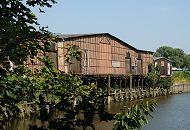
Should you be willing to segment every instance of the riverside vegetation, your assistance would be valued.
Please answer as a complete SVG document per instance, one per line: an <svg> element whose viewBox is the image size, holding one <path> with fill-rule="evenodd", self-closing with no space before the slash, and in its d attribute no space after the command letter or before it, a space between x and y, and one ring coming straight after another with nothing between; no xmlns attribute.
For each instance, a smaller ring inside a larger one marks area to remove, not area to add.
<svg viewBox="0 0 190 130"><path fill-rule="evenodd" d="M28 127L32 130L45 130L49 129L62 130L60 129L74 130L78 128L85 129L89 127L95 129L93 122L94 115L99 115L99 119L102 121L115 120L114 127L115 130L123 129L124 130L139 129L143 124L147 123L146 116L150 114L154 109L154 103L148 103L134 106L119 114L115 115L105 112L105 103L104 96L100 94L97 87L93 83L86 85L84 85L81 79L77 75L65 74L60 72L53 68L50 60L45 56L45 52L49 51L49 45L56 43L56 38L46 28L40 26L35 15L30 8L38 8L41 13L45 13L42 9L45 7L53 7L51 6L57 2L53 0L1 0L0 5L0 23L0 61L1 65L0 90L0 129L4 129L8 121L20 118L30 118L31 116L35 116L43 122L43 126L39 126L32 124ZM36 57L39 51L43 52L44 56L43 58L37 57L45 66L41 69L33 71L23 66L28 57L32 58ZM57 110L60 110L66 112L62 118L52 118L52 113ZM10 66L6 66L8 61L5 59L10 59L16 66L13 71L9 71ZM73 106L74 98L77 98L77 104ZM70 58L76 58L75 56ZM78 51L74 51L78 53Z"/></svg>
<svg viewBox="0 0 190 130"><path fill-rule="evenodd" d="M53 68L51 61L46 57L40 60L46 65L40 70L33 72L23 66L19 66L12 72L7 71L1 78L0 82L1 89L0 102L1 100L0 109L0 115L1 129L3 129L7 121L12 119L23 118L34 116L45 123L41 126L39 126L32 124L28 127L32 130L46 130L50 129L61 130L61 129L74 130L79 128L84 129L91 127L93 129L95 129L93 122L94 117L98 115L100 121L104 121L115 120L114 127L113 129L118 130L122 129L124 130L141 128L141 126L147 123L146 116L153 112L154 108L154 102L149 102L139 104L141 105L136 105L116 115L110 114L105 111L105 94L101 95L102 93L98 91L96 86L93 83L88 85L83 85L82 81L77 75L65 74L60 72ZM55 110L63 111L65 114L60 118L52 118L52 115ZM74 98L77 98L77 104L73 107Z"/></svg>
<svg viewBox="0 0 190 130"><path fill-rule="evenodd" d="M185 84L189 84L190 82L190 71L180 71L173 73L171 79L172 77L172 82L175 84L183 84L181 83Z"/></svg>

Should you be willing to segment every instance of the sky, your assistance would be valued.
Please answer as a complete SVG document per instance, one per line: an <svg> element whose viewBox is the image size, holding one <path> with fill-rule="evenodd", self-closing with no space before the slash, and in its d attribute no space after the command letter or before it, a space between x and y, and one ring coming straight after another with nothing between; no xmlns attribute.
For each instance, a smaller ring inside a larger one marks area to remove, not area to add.
<svg viewBox="0 0 190 130"><path fill-rule="evenodd" d="M71 34L101 33L109 33L115 36L138 49L153 51L155 51L161 46L170 46L175 48L179 48L183 49L186 53L190 54L190 0L56 0L59 2L50 9L45 9L45 14L38 13L36 9L37 16L40 24L44 26L48 26L50 31L54 33Z"/></svg>

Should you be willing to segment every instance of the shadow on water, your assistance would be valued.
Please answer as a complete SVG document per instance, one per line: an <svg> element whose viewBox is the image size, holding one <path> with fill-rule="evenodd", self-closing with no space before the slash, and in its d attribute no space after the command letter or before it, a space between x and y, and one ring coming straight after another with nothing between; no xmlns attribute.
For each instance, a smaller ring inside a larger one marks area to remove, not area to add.
<svg viewBox="0 0 190 130"><path fill-rule="evenodd" d="M189 122L190 116L190 101L189 103L190 98L190 94L188 93L189 94L184 94L168 96L160 97L155 98L158 104L156 108L156 110L153 114L153 118L149 117L149 123L142 128L142 130L189 130L190 128L190 120ZM19 120L9 121L8 125L6 130L28 130L28 125L32 123L34 123L39 125L42 123L38 120L34 120L20 119ZM127 102L113 103L109 106L107 108L108 111L112 113L116 113L120 112L123 107L126 106L130 107L131 106L138 102L139 101L134 101L132 102ZM107 122L100 122L95 120L95 122L96 130L111 130L113 125L113 121ZM59 112L54 114L56 114L56 116L61 116L62 112Z"/></svg>

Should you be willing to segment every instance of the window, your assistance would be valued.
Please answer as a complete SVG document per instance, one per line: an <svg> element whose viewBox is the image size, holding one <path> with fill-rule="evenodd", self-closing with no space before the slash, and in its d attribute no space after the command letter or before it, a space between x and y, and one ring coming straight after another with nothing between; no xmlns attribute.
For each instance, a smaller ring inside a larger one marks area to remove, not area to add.
<svg viewBox="0 0 190 130"><path fill-rule="evenodd" d="M142 58L140 53L138 53L138 57L136 58L141 59Z"/></svg>
<svg viewBox="0 0 190 130"><path fill-rule="evenodd" d="M141 59L137 59L136 63L137 67L137 74L141 74L142 72L142 60Z"/></svg>
<svg viewBox="0 0 190 130"><path fill-rule="evenodd" d="M125 62L126 73L131 73L131 58L127 58L126 57Z"/></svg>
<svg viewBox="0 0 190 130"><path fill-rule="evenodd" d="M127 52L126 54L126 58L130 58L130 52Z"/></svg>
<svg viewBox="0 0 190 130"><path fill-rule="evenodd" d="M120 61L112 61L112 67L117 68L121 67L120 66Z"/></svg>

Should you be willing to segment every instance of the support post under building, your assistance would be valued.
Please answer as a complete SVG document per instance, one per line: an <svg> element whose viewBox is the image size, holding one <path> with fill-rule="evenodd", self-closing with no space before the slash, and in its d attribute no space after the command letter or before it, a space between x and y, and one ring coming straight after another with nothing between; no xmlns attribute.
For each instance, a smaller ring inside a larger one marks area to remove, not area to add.
<svg viewBox="0 0 190 130"><path fill-rule="evenodd" d="M132 89L133 85L132 87L133 83L133 79L131 75L130 77L130 100L132 100L133 96Z"/></svg>
<svg viewBox="0 0 190 130"><path fill-rule="evenodd" d="M111 77L112 76L108 75L108 80L107 93L107 97L108 95L107 100L109 105L111 102L111 97L110 93L111 85Z"/></svg>

